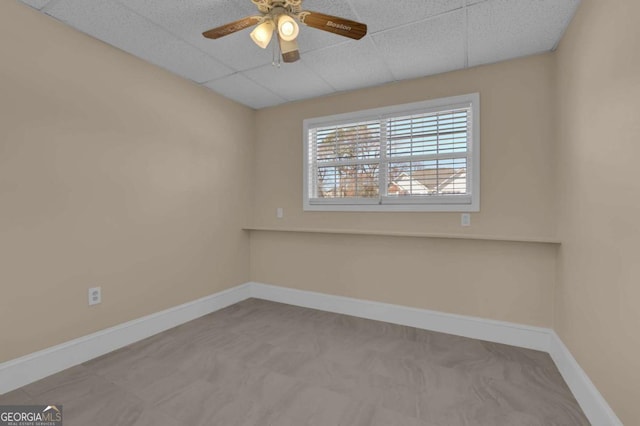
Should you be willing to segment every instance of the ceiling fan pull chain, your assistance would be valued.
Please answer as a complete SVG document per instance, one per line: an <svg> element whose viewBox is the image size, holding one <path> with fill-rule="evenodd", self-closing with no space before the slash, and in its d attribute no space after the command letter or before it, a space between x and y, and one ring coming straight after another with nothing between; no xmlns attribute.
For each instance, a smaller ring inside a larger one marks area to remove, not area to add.
<svg viewBox="0 0 640 426"><path fill-rule="evenodd" d="M281 56L280 47L279 43L273 43L272 56L272 66L279 68L281 67Z"/></svg>
<svg viewBox="0 0 640 426"><path fill-rule="evenodd" d="M276 67L276 44L278 43L273 43L272 48L272 66Z"/></svg>

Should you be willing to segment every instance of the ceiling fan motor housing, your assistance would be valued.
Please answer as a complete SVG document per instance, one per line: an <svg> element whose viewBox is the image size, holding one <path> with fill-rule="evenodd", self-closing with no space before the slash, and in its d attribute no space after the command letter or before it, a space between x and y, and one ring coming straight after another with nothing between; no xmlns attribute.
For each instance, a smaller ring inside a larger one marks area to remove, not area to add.
<svg viewBox="0 0 640 426"><path fill-rule="evenodd" d="M302 11L301 10L302 0L251 0L261 12L266 14L270 13L273 9L278 8L283 8L288 14L295 15Z"/></svg>

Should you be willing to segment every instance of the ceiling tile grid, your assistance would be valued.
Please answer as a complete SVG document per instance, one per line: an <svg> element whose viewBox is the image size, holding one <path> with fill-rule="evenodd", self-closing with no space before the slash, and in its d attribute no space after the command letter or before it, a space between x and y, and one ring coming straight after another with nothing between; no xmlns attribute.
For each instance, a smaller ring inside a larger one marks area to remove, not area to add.
<svg viewBox="0 0 640 426"><path fill-rule="evenodd" d="M557 44L575 11L580 0L490 0L468 8L468 18L469 66L492 63L508 59L552 50Z"/></svg>
<svg viewBox="0 0 640 426"><path fill-rule="evenodd" d="M361 21L367 23L369 33L374 34L378 32L419 21L423 21L443 13L463 8L465 0L404 0L400 2L388 2L365 0L348 0L358 13L358 16Z"/></svg>
<svg viewBox="0 0 640 426"><path fill-rule="evenodd" d="M383 57L379 55L376 47L368 37L358 41L355 40L306 53L302 57L302 61L312 69L335 89L339 91L343 91L379 85L395 79Z"/></svg>
<svg viewBox="0 0 640 426"><path fill-rule="evenodd" d="M301 25L298 42L302 60L291 64L272 65L277 54L273 41L267 49L261 49L251 41L248 29L214 40L204 38L201 32L259 12L249 0L20 0L25 3L87 34L211 89L229 98L256 109L328 94L378 85L399 80L414 78L550 51L555 48L579 5L580 0L398 0L391 2L380 0L304 0L303 9L350 19L368 24L368 35L357 41Z"/></svg>
<svg viewBox="0 0 640 426"><path fill-rule="evenodd" d="M243 74L255 82L268 88L281 97L288 101L293 101L316 97L335 92L333 88L302 61L293 63L283 64L279 67L268 64L261 67L246 71Z"/></svg>
<svg viewBox="0 0 640 426"><path fill-rule="evenodd" d="M233 73L233 70L212 57L181 40L115 1L97 0L62 0L45 9L46 13L94 37L150 62L191 80L201 83Z"/></svg>
<svg viewBox="0 0 640 426"><path fill-rule="evenodd" d="M461 8L452 12L435 17L425 22L419 22L403 26L372 35L373 40L377 45L381 55L390 68L395 78L399 80L408 79L435 74L451 70L464 68L466 51L465 26L465 12Z"/></svg>
<svg viewBox="0 0 640 426"><path fill-rule="evenodd" d="M46 6L49 1L50 0L22 0L22 2L32 7L37 9L41 9L45 6Z"/></svg>
<svg viewBox="0 0 640 426"><path fill-rule="evenodd" d="M256 109L277 105L287 102L287 100L261 85L257 83L240 73L236 73L219 79L208 82L205 86L226 97L231 98L239 102Z"/></svg>
<svg viewBox="0 0 640 426"><path fill-rule="evenodd" d="M172 0L117 0L125 6L165 29L175 37L183 40L225 64L236 72L257 67L271 62L271 49L261 49L252 42L248 34L249 30L241 31L227 36L219 40L206 39L202 35L203 31L240 19L246 16L258 14L250 0L240 1L202 0L177 1ZM245 2L249 4L250 8L242 8Z"/></svg>

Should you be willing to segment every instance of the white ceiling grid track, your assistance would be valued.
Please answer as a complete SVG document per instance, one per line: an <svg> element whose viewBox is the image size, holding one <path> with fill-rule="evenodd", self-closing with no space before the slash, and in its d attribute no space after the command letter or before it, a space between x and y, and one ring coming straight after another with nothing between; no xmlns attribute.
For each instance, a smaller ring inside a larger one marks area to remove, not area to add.
<svg viewBox="0 0 640 426"><path fill-rule="evenodd" d="M550 51L555 48L576 10L580 0L399 0L392 2L380 0L305 0L302 8L362 22L368 25L368 34L361 40L352 40L301 25L298 41L302 60L273 67L273 49L261 49L254 44L247 29L216 40L204 38L201 32L258 13L251 0L20 0L25 3L85 33L248 106L257 109L338 92L374 86L390 82L419 77Z"/></svg>

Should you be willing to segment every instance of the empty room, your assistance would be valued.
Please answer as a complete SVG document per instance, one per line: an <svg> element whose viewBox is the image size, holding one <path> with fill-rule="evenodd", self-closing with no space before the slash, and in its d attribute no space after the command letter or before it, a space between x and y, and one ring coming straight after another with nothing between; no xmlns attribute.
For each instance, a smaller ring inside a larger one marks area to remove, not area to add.
<svg viewBox="0 0 640 426"><path fill-rule="evenodd" d="M503 426L640 425L640 236L640 183L636 155L640 156L640 2L631 0L117 0L1 0L0 11L0 426L137 426Z"/></svg>

